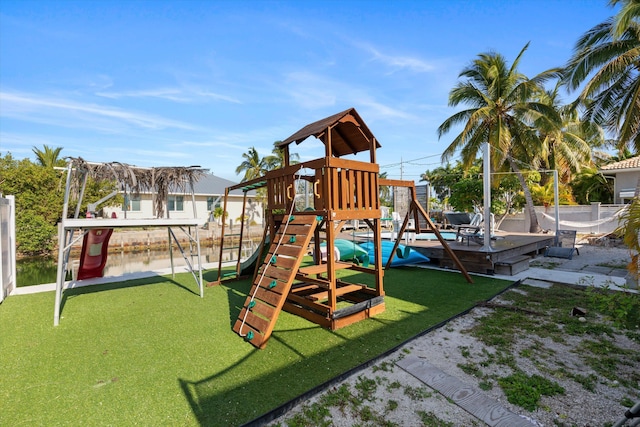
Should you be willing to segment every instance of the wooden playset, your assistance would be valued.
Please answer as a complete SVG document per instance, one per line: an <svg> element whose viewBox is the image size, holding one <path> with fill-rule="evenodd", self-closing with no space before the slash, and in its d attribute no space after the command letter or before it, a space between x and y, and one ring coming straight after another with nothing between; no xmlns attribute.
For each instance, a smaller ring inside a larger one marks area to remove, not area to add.
<svg viewBox="0 0 640 427"><path fill-rule="evenodd" d="M265 230L262 244L255 260L252 285L233 330L259 349L264 347L272 332L281 309L301 316L324 327L334 330L385 311L383 279L384 273L381 254L381 216L379 188L383 181L379 177L379 167L376 162L376 150L380 145L354 108L349 109L306 126L279 144L284 153L285 166L269 172L262 177L227 188L226 194L236 189L250 190L266 186ZM334 259L334 241L348 220L364 221L370 229L375 249L373 259L369 266ZM312 135L325 145L325 157L297 164L290 164L289 147L292 143L299 144ZM313 190L312 203L302 209L296 209L298 190L305 181ZM351 270L372 275L370 285L349 282L349 276L339 274L338 270ZM368 151L368 161L356 161L342 157ZM222 255L225 245L225 230L223 225L218 277L222 279ZM413 181L385 180L386 185L413 186ZM310 247L315 262L311 265L303 265L303 259ZM401 231L405 230L409 215L417 215L419 208L413 203ZM238 263L234 277L249 272ZM430 230L439 235L438 231L425 214ZM321 244L326 244L325 260Z"/></svg>

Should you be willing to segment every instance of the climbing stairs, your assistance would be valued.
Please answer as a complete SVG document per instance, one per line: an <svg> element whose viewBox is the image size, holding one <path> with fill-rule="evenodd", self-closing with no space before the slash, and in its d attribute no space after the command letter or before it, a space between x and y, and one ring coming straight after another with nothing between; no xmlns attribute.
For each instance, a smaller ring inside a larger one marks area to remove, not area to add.
<svg viewBox="0 0 640 427"><path fill-rule="evenodd" d="M290 217L279 226L265 259L257 274L248 296L234 326L233 330L256 347L263 348L271 335L279 314L286 300L305 253L318 223L316 215L296 215Z"/></svg>

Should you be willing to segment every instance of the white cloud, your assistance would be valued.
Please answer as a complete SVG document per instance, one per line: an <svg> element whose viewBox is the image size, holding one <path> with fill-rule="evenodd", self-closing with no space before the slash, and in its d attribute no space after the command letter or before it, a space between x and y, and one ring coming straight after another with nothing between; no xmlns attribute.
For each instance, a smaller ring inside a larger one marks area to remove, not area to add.
<svg viewBox="0 0 640 427"><path fill-rule="evenodd" d="M94 90L105 90L113 85L113 81L108 75L100 74L101 75L94 76L88 81L87 85Z"/></svg>
<svg viewBox="0 0 640 427"><path fill-rule="evenodd" d="M434 62L427 61L417 56L397 55L392 55L384 53L384 52L368 43L360 42L351 40L350 42L353 46L366 52L371 56L371 61L378 62L387 67L392 69L392 71L407 70L418 73L427 73L435 71L438 68Z"/></svg>
<svg viewBox="0 0 640 427"><path fill-rule="evenodd" d="M370 117L372 121L377 119L388 120L395 120L400 119L410 121L418 120L418 117L401 109L393 108L389 106L370 99L362 99L359 104L368 109L367 113L367 117Z"/></svg>
<svg viewBox="0 0 640 427"><path fill-rule="evenodd" d="M154 158L167 159L187 159L192 157L192 153L188 153L183 150L177 151L160 150L156 150L130 149L126 147L122 147L111 150L117 152L127 152L128 156L133 154L135 158L143 158L150 159Z"/></svg>
<svg viewBox="0 0 640 427"><path fill-rule="evenodd" d="M0 132L0 140L2 143L2 148L5 149L8 145L29 147L42 145L46 144L50 145L51 144L50 140L44 137L35 135L31 135L23 133L18 133Z"/></svg>
<svg viewBox="0 0 640 427"><path fill-rule="evenodd" d="M230 142L216 141L184 141L179 143L179 144L192 147L201 148L225 148L243 151L247 148L240 145Z"/></svg>
<svg viewBox="0 0 640 427"><path fill-rule="evenodd" d="M133 91L115 92L108 92L102 91L95 94L99 96L112 99L131 98L150 98L148 97L164 99L177 102L187 102L191 99L184 95L182 91L177 89L162 88L160 89L154 89Z"/></svg>
<svg viewBox="0 0 640 427"><path fill-rule="evenodd" d="M185 103L200 102L210 100L224 101L229 103L242 104L239 100L229 96L223 95L204 89L193 87L183 87L181 88L162 88L119 92L115 91L101 91L96 93L96 95L112 99L129 98L154 98L163 99L175 102Z"/></svg>
<svg viewBox="0 0 640 427"><path fill-rule="evenodd" d="M0 92L0 117L6 117L29 122L43 123L63 127L76 128L80 127L91 128L99 128L103 130L112 130L116 127L126 126L150 130L157 130L169 128L187 130L195 130L197 127L188 123L181 122L157 116L89 103L82 103L71 100L59 98L50 98L39 95Z"/></svg>
<svg viewBox="0 0 640 427"><path fill-rule="evenodd" d="M326 110L330 107L334 109L338 104L342 108L355 107L361 114L365 114L367 121L380 120L402 120L415 121L419 118L408 110L391 106L375 99L371 88L348 82L337 81L311 72L294 72L286 76L286 87L282 90L287 91L297 105L303 108L311 110Z"/></svg>
<svg viewBox="0 0 640 427"><path fill-rule="evenodd" d="M414 72L423 73L435 71L436 69L435 65L419 58L407 56L396 56L384 54L373 47L369 47L368 50L373 56L372 60L379 62L393 69L407 69Z"/></svg>
<svg viewBox="0 0 640 427"><path fill-rule="evenodd" d="M335 106L337 102L337 94L341 92L339 83L314 73L303 71L289 73L286 77L286 84L282 89L289 94L295 103L301 107L307 109L318 109Z"/></svg>

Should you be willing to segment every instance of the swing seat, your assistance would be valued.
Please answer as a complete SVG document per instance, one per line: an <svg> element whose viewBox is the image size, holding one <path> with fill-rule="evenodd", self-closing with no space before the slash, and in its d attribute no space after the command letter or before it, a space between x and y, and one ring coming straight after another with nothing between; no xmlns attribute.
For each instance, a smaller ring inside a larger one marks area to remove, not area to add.
<svg viewBox="0 0 640 427"><path fill-rule="evenodd" d="M576 236L577 232L574 230L558 230L554 240L554 245L546 248L544 255L546 257L552 257L572 259L574 252L579 255L579 250L575 246Z"/></svg>

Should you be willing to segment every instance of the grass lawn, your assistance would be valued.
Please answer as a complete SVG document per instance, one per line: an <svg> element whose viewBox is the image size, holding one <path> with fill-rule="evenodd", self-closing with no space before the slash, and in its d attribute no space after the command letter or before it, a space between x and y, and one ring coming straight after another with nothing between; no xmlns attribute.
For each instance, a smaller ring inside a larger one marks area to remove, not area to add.
<svg viewBox="0 0 640 427"><path fill-rule="evenodd" d="M438 323L473 306L478 301L490 298L507 287L509 282L474 276L475 284L469 286L460 274L412 268L396 268L385 272L386 311L378 316L335 331L326 330L297 316L282 312L266 348L259 351L233 332L232 328L250 287L248 279L205 289L205 299L199 298L197 287L189 274L137 280L65 291L60 326L53 327L54 292L9 297L0 306L0 425L206 425L240 425L257 417L324 382L378 355ZM352 282L371 283L371 275L346 272ZM207 280L215 279L214 271L204 275Z"/></svg>

